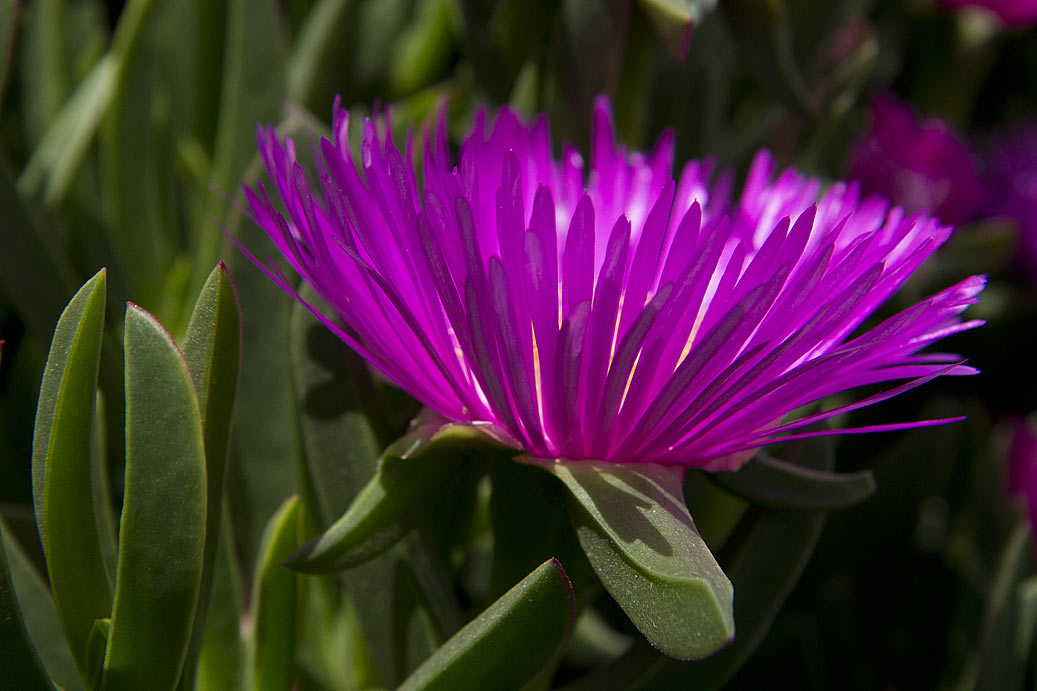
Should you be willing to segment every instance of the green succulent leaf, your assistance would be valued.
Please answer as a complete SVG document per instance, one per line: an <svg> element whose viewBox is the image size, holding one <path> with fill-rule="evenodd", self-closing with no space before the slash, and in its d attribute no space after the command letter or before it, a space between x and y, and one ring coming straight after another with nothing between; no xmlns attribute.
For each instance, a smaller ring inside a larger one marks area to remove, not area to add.
<svg viewBox="0 0 1037 691"><path fill-rule="evenodd" d="M572 587L561 564L551 558L527 576L452 637L408 677L399 688L407 691L494 688L520 688L558 655L572 628L576 613Z"/></svg>
<svg viewBox="0 0 1037 691"><path fill-rule="evenodd" d="M0 526L10 575L21 616L28 634L49 678L59 687L68 691L80 691L83 687L76 664L66 643L54 604L46 583L14 537L6 524L0 518Z"/></svg>
<svg viewBox="0 0 1037 691"><path fill-rule="evenodd" d="M282 562L297 545L298 497L294 496L284 502L267 524L263 535L253 583L254 600L253 604L254 630L252 666L253 683L248 687L260 691L286 689L291 687L294 667L297 584L298 575L284 566Z"/></svg>
<svg viewBox="0 0 1037 691"><path fill-rule="evenodd" d="M381 456L377 473L360 492L347 511L327 531L295 552L286 562L293 568L310 574L344 569L372 558L383 552L408 533L430 509L430 500L442 496L458 477L465 460L477 454L506 454L511 451L471 426L434 422L419 427L392 444Z"/></svg>
<svg viewBox="0 0 1037 691"><path fill-rule="evenodd" d="M721 472L706 475L726 490L754 504L777 508L792 508L818 510L827 510L848 507L866 500L875 492L876 485L873 473L869 470L850 473L836 473L808 468L778 459L761 452L736 472Z"/></svg>
<svg viewBox="0 0 1037 691"><path fill-rule="evenodd" d="M117 566L117 557L116 518L112 500L108 457L106 401L102 392L99 388L96 393L93 426L93 435L91 447L91 489L101 554L110 583L114 584Z"/></svg>
<svg viewBox="0 0 1037 691"><path fill-rule="evenodd" d="M325 528L346 511L351 501L374 474L382 447L371 416L367 414L364 403L376 397L364 362L312 315L304 305L295 304L291 313L290 350L293 368L293 382L298 402L299 422L307 473L312 489L313 508L309 506L306 495L302 499L307 511L314 513L321 528ZM311 288L305 287L302 292L305 299L317 299Z"/></svg>
<svg viewBox="0 0 1037 691"><path fill-rule="evenodd" d="M218 543L223 502L228 440L240 366L241 344L240 310L234 283L225 265L221 262L210 274L198 297L187 328L182 351L196 391L202 423L205 455L206 490L204 563L192 640L192 653L189 674L202 637L207 614Z"/></svg>
<svg viewBox="0 0 1037 691"><path fill-rule="evenodd" d="M154 0L135 0L128 3L121 15L109 51L98 60L65 103L34 151L18 181L19 191L25 195L32 195L43 189L48 203L54 206L64 199L114 98L126 62L127 54L134 43L145 19L155 4Z"/></svg>
<svg viewBox="0 0 1037 691"><path fill-rule="evenodd" d="M186 362L161 324L138 306L128 306L125 325L126 453L125 491L120 528L116 592L102 684L103 689L174 689L180 676L192 627L202 568L206 513L205 460L200 412Z"/></svg>
<svg viewBox="0 0 1037 691"><path fill-rule="evenodd" d="M239 691L242 687L244 664L244 648L240 633L241 609L241 595L239 591L240 576L233 547L233 536L225 514L221 527L223 533L218 546L212 578L210 606L206 617L203 640L198 654L196 674L193 680L184 680L183 687L192 688L189 681L194 681L194 688L210 691Z"/></svg>
<svg viewBox="0 0 1037 691"><path fill-rule="evenodd" d="M739 596L735 601L734 619L738 634L732 645L708 659L691 664L666 661L645 689L693 688L704 691L720 689L752 654L760 644L813 552L825 520L825 512L767 510L749 520L753 524L726 569Z"/></svg>
<svg viewBox="0 0 1037 691"><path fill-rule="evenodd" d="M570 516L580 542L603 585L649 642L667 655L684 660L704 658L730 643L734 635L733 587L697 531L683 499L683 470L654 464L620 465L589 461L577 462L522 458L555 474L570 492Z"/></svg>
<svg viewBox="0 0 1037 691"><path fill-rule="evenodd" d="M210 176L211 190L205 203L210 216L221 222L226 218L229 208L224 191L238 189L248 165L255 157L255 128L257 122L273 122L277 120L285 91L285 54L277 4L271 0L227 0L226 26L219 108ZM199 285L218 259L222 234L213 232L211 218L205 217L195 225L193 283Z"/></svg>
<svg viewBox="0 0 1037 691"><path fill-rule="evenodd" d="M29 329L42 337L47 334L60 314L68 295L78 281L71 280L71 271L64 257L55 252L51 244L52 238L45 234L31 216L15 187L15 182L5 162L0 162L0 209L4 209L4 221L0 226L0 245L5 249L0 254L0 292L18 312Z"/></svg>
<svg viewBox="0 0 1037 691"><path fill-rule="evenodd" d="M0 676L5 686L9 684L14 688L32 691L39 689L48 690L54 688L46 673L26 630L8 565L6 553L6 538L0 529L0 650L4 651L0 658Z"/></svg>
<svg viewBox="0 0 1037 691"><path fill-rule="evenodd" d="M977 648L972 652L966 671L974 670L975 676L970 686L981 689L1020 688L1024 686L1025 663L1030 651L1019 651L1016 644L1020 622L1020 586L1033 566L1031 530L1026 521L1020 521L1007 539L1000 555L985 607Z"/></svg>
<svg viewBox="0 0 1037 691"><path fill-rule="evenodd" d="M87 649L85 655L90 683L90 688L95 689L100 687L107 644L111 628L111 620L106 618L95 621L87 640Z"/></svg>
<svg viewBox="0 0 1037 691"><path fill-rule="evenodd" d="M54 601L64 633L81 673L85 674L85 654L87 638L94 621L109 616L112 604L112 585L105 567L104 550L100 545L91 486L91 465L94 404L105 312L106 274L102 269L78 291L62 314L56 327L41 386L34 431L32 469L34 504Z"/></svg>

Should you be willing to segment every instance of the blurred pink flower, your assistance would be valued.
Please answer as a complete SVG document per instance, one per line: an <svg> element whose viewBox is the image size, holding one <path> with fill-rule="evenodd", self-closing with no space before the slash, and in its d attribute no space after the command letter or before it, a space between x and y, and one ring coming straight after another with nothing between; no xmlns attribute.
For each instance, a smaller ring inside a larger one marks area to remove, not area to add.
<svg viewBox="0 0 1037 691"><path fill-rule="evenodd" d="M1037 0L938 0L939 4L946 8L956 10L966 7L977 7L985 9L997 15L1006 25L1016 27L1029 25L1037 21Z"/></svg>
<svg viewBox="0 0 1037 691"><path fill-rule="evenodd" d="M887 93L880 93L872 101L872 121L870 129L852 148L848 178L859 180L864 192L883 196L904 207L906 211L931 213L947 224L955 225L971 221L984 199L984 187L969 149L942 120L933 117L921 123L911 107Z"/></svg>

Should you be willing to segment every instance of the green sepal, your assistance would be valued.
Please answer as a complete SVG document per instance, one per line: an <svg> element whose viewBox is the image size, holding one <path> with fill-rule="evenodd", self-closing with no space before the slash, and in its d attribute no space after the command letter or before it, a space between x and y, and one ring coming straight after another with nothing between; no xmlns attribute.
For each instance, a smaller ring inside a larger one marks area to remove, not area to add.
<svg viewBox="0 0 1037 691"><path fill-rule="evenodd" d="M376 474L360 492L347 511L327 531L292 554L286 563L294 569L309 573L319 573L345 569L368 560L383 552L408 533L457 479L466 460L474 455L511 453L512 451L471 426L435 422L418 427L388 447L381 457Z"/></svg>
<svg viewBox="0 0 1037 691"><path fill-rule="evenodd" d="M100 544L91 487L91 464L94 408L106 302L106 272L102 269L78 291L63 312L56 327L41 385L34 432L32 466L33 493L37 523L44 551L53 598L65 636L81 674L86 672L84 654L88 635L94 620L109 617L112 604L112 586L105 567L104 551Z"/></svg>
<svg viewBox="0 0 1037 691"><path fill-rule="evenodd" d="M551 558L527 576L452 637L408 677L399 688L404 691L497 688L519 688L556 657L567 639L572 628L576 613L571 585L561 564Z"/></svg>
<svg viewBox="0 0 1037 691"><path fill-rule="evenodd" d="M786 508L820 510L828 510L848 507L868 499L877 490L873 473L869 470L847 473L836 473L808 468L781 460L761 452L736 472L722 472L706 474L724 489L754 504L775 508Z"/></svg>
<svg viewBox="0 0 1037 691"><path fill-rule="evenodd" d="M253 605L254 629L251 664L252 683L245 686L260 691L290 688L292 684L294 666L297 583L298 575L283 566L281 562L297 545L298 496L293 496L285 501L268 522L263 534L253 582L254 601Z"/></svg>
<svg viewBox="0 0 1037 691"><path fill-rule="evenodd" d="M180 676L192 628L201 577L206 517L205 461L201 420L196 395L186 362L161 324L141 308L131 304L126 312L125 331L126 452L125 489L120 528L116 592L102 682L102 689L174 689Z"/></svg>
<svg viewBox="0 0 1037 691"><path fill-rule="evenodd" d="M0 679L5 685L26 691L49 690L54 688L47 675L26 630L7 562L4 531L0 530L0 649L3 653L0 657Z"/></svg>
<svg viewBox="0 0 1037 691"><path fill-rule="evenodd" d="M734 635L733 588L696 529L683 498L683 469L653 464L620 465L591 461L544 460L525 457L521 460L543 467L561 480L569 490L570 517L579 541L603 585L649 642L670 657L687 660L704 658L730 643Z"/></svg>

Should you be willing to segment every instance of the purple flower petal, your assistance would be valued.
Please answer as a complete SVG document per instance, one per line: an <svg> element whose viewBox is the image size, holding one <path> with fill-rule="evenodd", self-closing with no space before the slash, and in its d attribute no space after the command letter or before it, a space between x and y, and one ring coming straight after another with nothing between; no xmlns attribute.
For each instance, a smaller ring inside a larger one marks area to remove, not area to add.
<svg viewBox="0 0 1037 691"><path fill-rule="evenodd" d="M366 120L358 165L347 143L348 114L336 105L332 140L320 143L319 184L311 186L289 139L281 143L271 129L260 128L256 140L281 203L279 211L261 183L245 192L254 217L290 263L332 307L333 319L315 312L334 332L394 382L449 419L479 425L532 456L622 462L660 462L715 469L735 469L757 446L830 432L800 431L810 424L887 399L939 376L975 373L956 356L919 352L942 337L980 325L959 317L985 284L974 276L860 333L854 333L950 235L950 228L875 198L861 200L859 184L822 184L791 169L778 173L769 153L756 155L740 197L732 201L733 177L707 161L689 163L673 178L674 138L667 132L651 153L629 152L615 141L609 103L599 98L594 107L589 171L571 146L555 158L545 117L530 125L506 108L494 120L481 110L455 164L449 159L443 120L425 135L422 186L413 165L414 138L400 152L383 120ZM858 387L907 380L901 384L811 416L794 412L827 396ZM912 428L945 420L875 425L846 433ZM290 282L271 264L259 267L298 300Z"/></svg>

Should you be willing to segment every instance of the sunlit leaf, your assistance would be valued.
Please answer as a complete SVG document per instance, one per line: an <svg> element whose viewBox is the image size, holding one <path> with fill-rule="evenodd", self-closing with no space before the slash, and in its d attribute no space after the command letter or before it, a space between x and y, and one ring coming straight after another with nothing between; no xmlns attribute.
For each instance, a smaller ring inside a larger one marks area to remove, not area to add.
<svg viewBox="0 0 1037 691"><path fill-rule="evenodd" d="M173 689L179 679L191 631L201 575L206 514L205 463L201 421L193 384L185 362L167 332L153 317L133 304L127 308L125 327L126 440L125 490L120 529L116 592L102 686L106 689Z"/></svg>
<svg viewBox="0 0 1037 691"><path fill-rule="evenodd" d="M566 485L570 494L571 518L581 545L604 586L650 643L668 655L680 659L697 659L712 654L729 643L734 635L731 584L695 528L683 499L683 470L654 464L620 465L588 461L571 462L523 458L553 473Z"/></svg>

